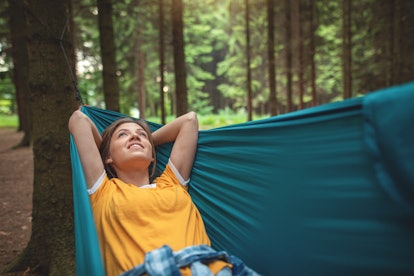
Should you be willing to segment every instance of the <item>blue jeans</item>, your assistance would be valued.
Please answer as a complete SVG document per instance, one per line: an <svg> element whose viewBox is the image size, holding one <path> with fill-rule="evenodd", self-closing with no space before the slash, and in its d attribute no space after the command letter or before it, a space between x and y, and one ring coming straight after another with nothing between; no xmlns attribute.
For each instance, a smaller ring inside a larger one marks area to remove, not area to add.
<svg viewBox="0 0 414 276"><path fill-rule="evenodd" d="M217 273L217 276L238 275L242 276L254 276L259 275L247 266L237 257L229 255L224 251L220 251L218 252L206 245L192 246L187 247L177 252L173 252L169 246L164 245L162 247L147 253L143 264L137 266L121 274L121 276L136 276L146 273L151 276L167 276L165 275L177 276L181 275L179 268L189 266L191 269L192 275L197 276L197 275L201 276L214 275L205 264L213 261L220 260L232 264L232 269L225 267L224 269Z"/></svg>

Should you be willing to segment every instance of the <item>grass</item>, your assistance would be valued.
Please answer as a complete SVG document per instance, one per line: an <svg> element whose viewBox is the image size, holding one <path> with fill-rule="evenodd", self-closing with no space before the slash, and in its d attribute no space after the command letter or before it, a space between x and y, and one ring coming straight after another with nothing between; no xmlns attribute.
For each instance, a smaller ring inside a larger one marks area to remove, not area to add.
<svg viewBox="0 0 414 276"><path fill-rule="evenodd" d="M247 115L244 113L224 112L224 111L218 114L198 115L199 125L200 125L200 129L204 130L214 128L230 125L242 123L247 121ZM0 127L5 128L18 128L18 115L8 115L0 114ZM151 117L146 120L156 123L160 123L160 119L155 117ZM165 120L168 122L173 120L174 116L170 116ZM255 121L257 119L265 118L263 117L254 117Z"/></svg>
<svg viewBox="0 0 414 276"><path fill-rule="evenodd" d="M17 128L18 126L18 116L16 115L8 115L0 114L0 127L5 128Z"/></svg>
<svg viewBox="0 0 414 276"><path fill-rule="evenodd" d="M243 123L247 121L247 114L241 113L228 113L220 112L219 114L215 114L203 115L198 114L198 119L201 130L205 130L224 126L236 124ZM160 119L155 117L146 118L149 122L160 123ZM165 119L167 123L175 118L171 116L167 116L169 117ZM255 120L267 117L265 116L255 116L254 119Z"/></svg>

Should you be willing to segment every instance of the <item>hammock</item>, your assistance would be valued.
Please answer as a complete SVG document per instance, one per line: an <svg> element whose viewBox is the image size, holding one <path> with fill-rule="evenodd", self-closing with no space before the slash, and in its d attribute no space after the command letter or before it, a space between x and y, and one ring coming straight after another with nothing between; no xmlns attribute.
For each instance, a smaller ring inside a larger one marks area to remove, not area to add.
<svg viewBox="0 0 414 276"><path fill-rule="evenodd" d="M213 248L226 251L241 258L248 266L265 275L372 275L414 274L414 107L414 82L389 88L365 96L247 123L200 131L197 154L191 177L190 192L204 219ZM82 170L74 143L71 138L71 154L73 169L77 275L104 275L97 237ZM125 115L107 110L86 106L81 109L95 122L100 132L117 118ZM157 149L158 170L162 170L167 162L171 143ZM153 131L161 126L149 123Z"/></svg>

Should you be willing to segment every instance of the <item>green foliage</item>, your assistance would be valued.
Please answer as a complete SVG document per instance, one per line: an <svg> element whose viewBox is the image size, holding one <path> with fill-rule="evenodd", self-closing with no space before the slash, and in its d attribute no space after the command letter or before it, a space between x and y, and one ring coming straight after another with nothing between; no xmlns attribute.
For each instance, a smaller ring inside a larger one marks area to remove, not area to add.
<svg viewBox="0 0 414 276"><path fill-rule="evenodd" d="M0 73L0 104L0 114L7 114L14 113L16 109L16 104L14 94L15 93L13 85L10 80L8 76L8 71L6 71L7 73L2 74Z"/></svg>
<svg viewBox="0 0 414 276"><path fill-rule="evenodd" d="M320 1L317 6L319 17L319 25L316 31L317 48L315 57L315 61L317 65L317 73L316 86L326 94L334 94L330 97L336 97L342 90L342 41L341 37L342 33L341 8L340 1Z"/></svg>
<svg viewBox="0 0 414 276"><path fill-rule="evenodd" d="M4 115L0 114L0 127L17 128L18 126L18 117L16 114L12 115Z"/></svg>
<svg viewBox="0 0 414 276"><path fill-rule="evenodd" d="M215 63L214 56L214 52L219 52L224 50L226 33L220 24L226 21L222 10L217 9L217 5L213 5L215 1L208 1L208 3L203 3L203 1L195 1L193 2L187 1L184 17L185 23L185 41L186 45L185 49L187 68L187 79L189 108L197 112L205 114L213 110L210 100L210 96L214 91L205 91L206 83L214 81L217 77L217 72L211 69L211 65Z"/></svg>
<svg viewBox="0 0 414 276"><path fill-rule="evenodd" d="M245 2L241 0L184 0L184 26L188 97L189 109L206 114L228 109L233 110L245 109L247 95ZM163 73L165 80L164 92L160 92L159 45L159 26L158 1L128 0L113 2L114 33L116 38L116 56L120 89L121 111L126 113L137 109L138 75L139 62L144 68L144 84L146 96L146 116L160 116L160 94L163 93L167 115L174 115L173 104L175 90L171 25L171 1L164 1L164 15L165 67ZM395 63L391 57L392 30L400 32L401 38L393 53L402 52L396 59L400 64L400 71L394 70L400 82L412 79L414 51L409 50L414 47L412 1L399 1L401 17L399 23L391 22L391 11L392 5L386 0L362 0L352 2L352 74L353 96L391 84L390 73ZM342 54L342 0L317 0L314 17L316 23L315 40L316 86L321 102L341 99L343 87ZM78 84L84 103L104 108L103 88L96 1L88 0L74 1L75 40L77 63ZM267 62L267 17L265 0L249 1L250 13L251 66L253 98L253 106L256 113L265 113L269 95L269 86ZM17 110L12 79L11 47L8 34L7 0L0 7L0 42L0 112L13 112ZM285 8L284 0L275 5L275 39L277 96L279 107L283 108L286 103ZM298 105L298 54L296 28L292 31L293 43L293 102ZM305 102L311 101L310 92L309 55L305 55ZM309 11L305 6L302 23L306 47L309 43ZM138 48L143 53L143 57L138 57ZM297 2L291 1L293 7Z"/></svg>
<svg viewBox="0 0 414 276"><path fill-rule="evenodd" d="M236 124L242 123L246 122L247 114L244 109L240 109L235 111L228 109L219 110L217 114L205 113L207 114L198 114L199 126L200 130L204 130L226 126ZM160 124L161 122L160 118L156 116L151 116L147 118L147 121ZM167 123L173 120L176 117L173 115L169 115L166 119ZM255 116L254 119L255 120L266 118L266 116Z"/></svg>
<svg viewBox="0 0 414 276"><path fill-rule="evenodd" d="M78 86L84 103L100 107L104 107L103 85L102 80L100 51L99 40L99 32L97 26L97 10L95 1L89 0L80 0L78 9L74 13L74 21L78 30L75 35L75 39L78 64L77 62Z"/></svg>
<svg viewBox="0 0 414 276"><path fill-rule="evenodd" d="M12 73L13 69L13 63L11 57L11 42L9 41L10 37L8 34L9 31L8 26L8 17L4 17L0 16L0 114L4 114L13 113L17 110L15 99L15 88L12 81L13 75ZM6 8L8 8L7 1L3 1L0 5L0 13L7 14Z"/></svg>

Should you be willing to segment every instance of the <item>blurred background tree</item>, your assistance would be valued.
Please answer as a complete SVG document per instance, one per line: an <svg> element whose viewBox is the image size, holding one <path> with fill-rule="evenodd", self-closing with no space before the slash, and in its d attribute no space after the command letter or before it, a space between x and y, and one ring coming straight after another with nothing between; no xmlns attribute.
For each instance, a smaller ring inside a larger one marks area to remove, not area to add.
<svg viewBox="0 0 414 276"><path fill-rule="evenodd" d="M245 4L243 0L207 0L183 1L184 44L187 94L187 103L176 102L174 55L171 9L173 1L126 0L111 3L116 63L111 76L116 76L119 86L119 99L105 101L103 72L97 2L89 0L73 0L77 65L77 73L80 90L85 103L104 108L118 100L120 112L147 117L161 117L161 89L164 96L166 115L176 116L177 106L185 105L201 114L216 114L225 110L247 112L247 100L245 20ZM326 1L306 0L296 1L287 11L287 1L273 0L274 44L278 114L342 99L344 98L344 87L349 90L346 95L359 96L376 89L412 80L414 54L413 1L401 0ZM267 47L268 35L267 5L266 0L249 1L249 25L251 61L252 113L264 116L271 114L270 100ZM4 113L13 113L18 110L13 83L13 66L11 46L7 15L8 6L5 2L1 7L3 11L1 21L1 63L0 110ZM165 59L162 71L165 85L160 89L159 33L162 27L165 44L163 51ZM159 2L163 5L163 26L159 21ZM312 81L316 83L312 94ZM290 97L293 105L288 109ZM285 32L290 24L290 32ZM312 75L312 63L315 67ZM348 54L344 59L345 49Z"/></svg>

